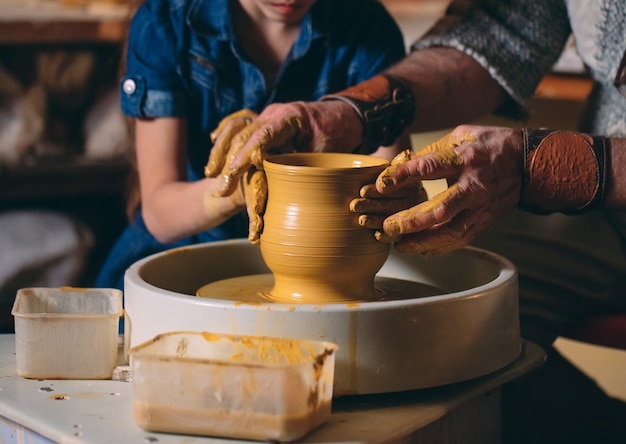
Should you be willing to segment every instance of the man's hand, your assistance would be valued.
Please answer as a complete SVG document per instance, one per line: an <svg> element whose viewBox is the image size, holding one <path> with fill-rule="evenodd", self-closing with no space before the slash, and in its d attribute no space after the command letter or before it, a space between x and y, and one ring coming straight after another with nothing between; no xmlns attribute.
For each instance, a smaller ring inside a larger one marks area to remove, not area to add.
<svg viewBox="0 0 626 444"><path fill-rule="evenodd" d="M500 216L515 208L519 200L522 177L523 155L523 140L521 131L508 128L471 126L460 126L443 138L415 153L408 153L380 174L376 183L377 191L383 196L390 196L398 190L418 180L447 179L448 189L426 201L389 216L383 222L384 234L391 239L398 239L394 245L399 251L407 253L442 254L465 246L480 231Z"/></svg>
<svg viewBox="0 0 626 444"><path fill-rule="evenodd" d="M362 187L360 191L360 198L353 199L350 204L350 211L357 213L361 213L358 220L359 224L364 227L376 230L375 235L376 239L382 242L391 243L398 241L401 236L390 237L383 230L383 223L386 217L390 215L419 204L427 199L426 192L420 179L410 181L406 181L403 185L385 194L381 194L377 189L375 184L369 184ZM400 153L391 161L390 166L385 171L394 166L410 160L411 150L409 149Z"/></svg>

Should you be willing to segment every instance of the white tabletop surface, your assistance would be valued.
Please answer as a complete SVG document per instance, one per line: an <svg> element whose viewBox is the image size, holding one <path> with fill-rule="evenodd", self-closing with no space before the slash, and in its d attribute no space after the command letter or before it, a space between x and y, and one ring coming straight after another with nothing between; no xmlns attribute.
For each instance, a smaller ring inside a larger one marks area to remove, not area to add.
<svg viewBox="0 0 626 444"><path fill-rule="evenodd" d="M151 443L166 444L227 443L234 444L234 440L146 432L134 423L132 404L132 383L109 380L29 380L15 375L15 335L0 335L0 442L20 442L18 434L22 436L22 442L101 443ZM334 400L332 416L325 424L307 436L302 442L311 443L354 443L377 442L401 439L433 422L467 402L494 389L542 364L545 358L544 350L532 343L524 342L523 352L517 360L500 371L474 380L447 386L392 394L351 396ZM23 438L25 432L34 436Z"/></svg>

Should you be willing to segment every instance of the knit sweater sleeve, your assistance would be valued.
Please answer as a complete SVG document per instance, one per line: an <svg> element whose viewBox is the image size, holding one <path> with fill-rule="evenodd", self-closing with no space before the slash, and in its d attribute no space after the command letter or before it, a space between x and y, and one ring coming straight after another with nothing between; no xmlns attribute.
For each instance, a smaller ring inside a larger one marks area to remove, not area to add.
<svg viewBox="0 0 626 444"><path fill-rule="evenodd" d="M442 46L455 48L474 58L504 89L511 98L496 113L506 117L519 119L527 117L529 100L543 76L550 70L560 55L571 32L566 6L563 0L453 0L445 14L430 30L427 34L412 45L413 51L425 48Z"/></svg>

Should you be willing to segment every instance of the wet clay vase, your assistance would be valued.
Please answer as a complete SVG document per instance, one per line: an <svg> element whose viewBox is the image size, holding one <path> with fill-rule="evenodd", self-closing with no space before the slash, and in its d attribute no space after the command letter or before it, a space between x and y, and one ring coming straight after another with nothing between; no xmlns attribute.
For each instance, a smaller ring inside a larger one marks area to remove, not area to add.
<svg viewBox="0 0 626 444"><path fill-rule="evenodd" d="M260 238L260 248L263 259L274 275L274 286L266 296L277 302L321 304L371 300L375 296L374 277L387 259L390 246L375 240L373 230L358 226L358 214L349 211L349 201L359 196L359 190L363 185L375 182L377 175L389 164L385 159L364 155L333 153L293 153L270 156L263 161L268 185L268 195L263 228Z"/></svg>

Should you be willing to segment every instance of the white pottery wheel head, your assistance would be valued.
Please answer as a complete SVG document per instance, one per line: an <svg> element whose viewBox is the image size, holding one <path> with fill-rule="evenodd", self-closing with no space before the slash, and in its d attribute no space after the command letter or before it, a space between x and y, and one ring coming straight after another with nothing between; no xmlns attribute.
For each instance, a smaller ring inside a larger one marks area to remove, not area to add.
<svg viewBox="0 0 626 444"><path fill-rule="evenodd" d="M207 283L228 278L269 272L257 247L243 239L197 245L154 255L137 262L127 270L125 278L125 298L127 346L135 346L163 332L179 330L194 330L234 334L287 337L334 342L340 346L336 358L335 395L384 393L437 386L476 378L500 369L513 361L521 351L518 311L517 271L511 262L491 252L468 247L443 256L402 255L393 251L377 276L429 284L444 290L442 295L355 304L244 304L224 300L195 297L196 291Z"/></svg>

